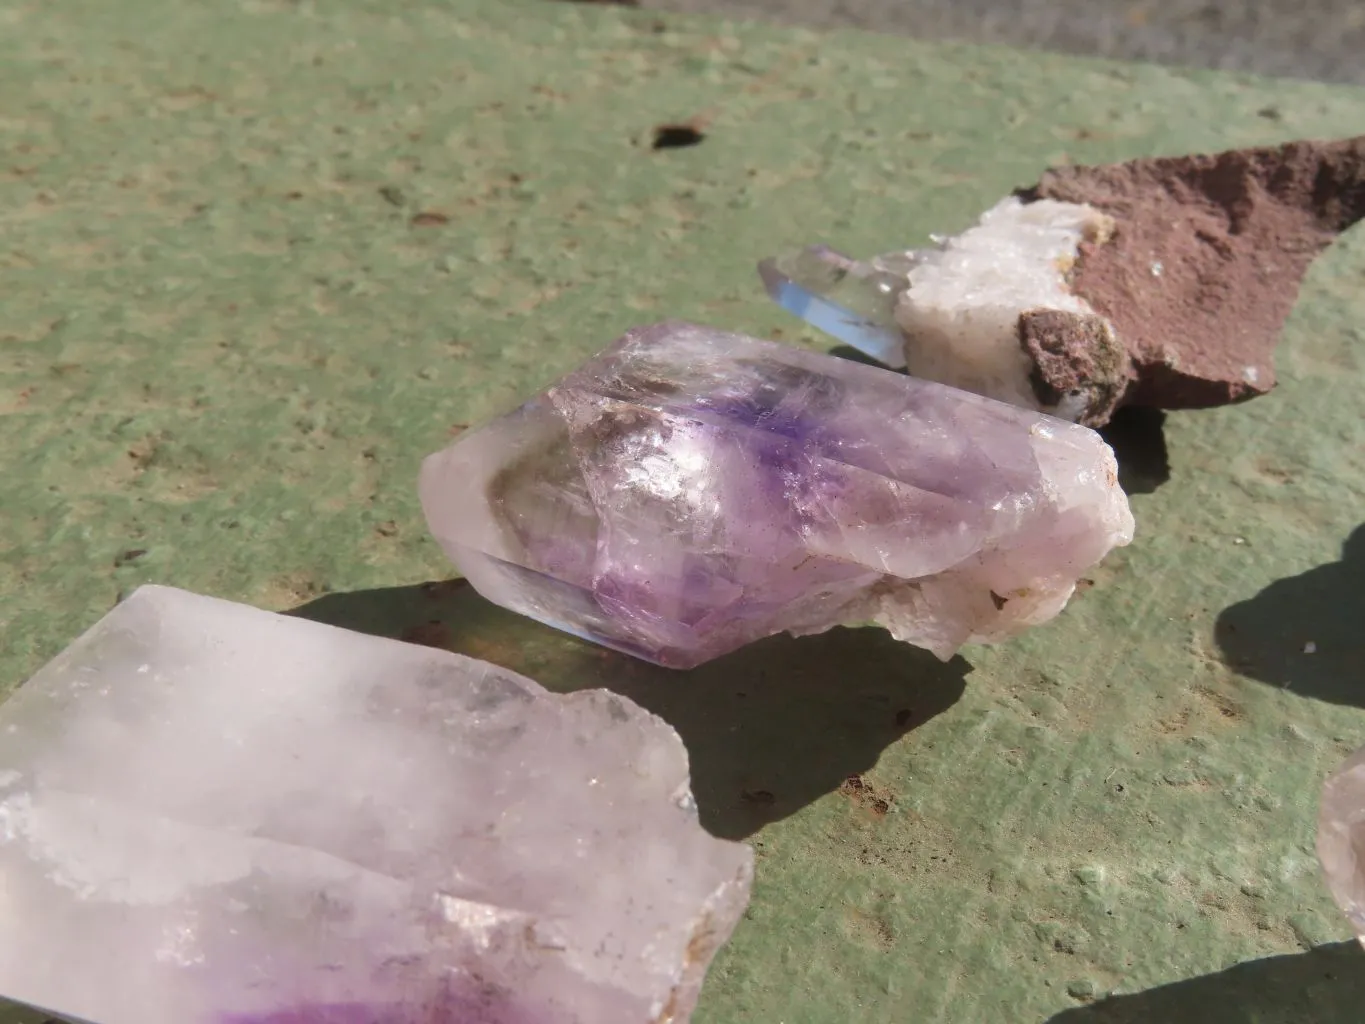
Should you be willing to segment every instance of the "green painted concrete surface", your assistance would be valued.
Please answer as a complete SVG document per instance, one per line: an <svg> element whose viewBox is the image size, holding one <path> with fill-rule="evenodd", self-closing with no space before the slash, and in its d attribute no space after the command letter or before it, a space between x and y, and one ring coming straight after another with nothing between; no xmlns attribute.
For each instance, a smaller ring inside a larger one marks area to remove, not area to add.
<svg viewBox="0 0 1365 1024"><path fill-rule="evenodd" d="M481 0L453 3L5 0L0 18L0 693L17 685L140 582L155 581L394 636L412 632L527 673L556 689L610 685L668 718L688 741L705 824L758 847L753 905L707 981L700 1024L891 1022L1357 1022L1365 1011L1365 962L1321 884L1311 846L1320 779L1365 733L1365 632L1361 630L1365 503L1365 233L1351 233L1314 268L1280 350L1281 387L1242 408L1169 416L1163 432L1139 422L1121 444L1140 534L1058 621L1007 647L971 650L945 666L870 629L767 641L692 673L671 674L590 647L485 605L466 588L422 586L450 573L421 522L413 486L418 460L464 426L506 409L634 324L672 315L824 347L765 300L751 266L774 248L817 239L866 254L952 230L1048 165L1358 133L1365 124L1365 92L845 34L833 36L557 4ZM709 127L700 146L651 152L652 126L703 115Z"/></svg>

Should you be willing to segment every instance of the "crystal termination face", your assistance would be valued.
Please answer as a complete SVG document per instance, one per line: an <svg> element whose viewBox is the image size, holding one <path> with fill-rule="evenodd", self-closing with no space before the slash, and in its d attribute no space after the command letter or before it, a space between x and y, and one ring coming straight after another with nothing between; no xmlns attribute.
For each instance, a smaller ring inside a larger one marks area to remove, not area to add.
<svg viewBox="0 0 1365 1024"><path fill-rule="evenodd" d="M775 632L813 633L841 624L877 623L946 659L967 642L997 642L1058 614L1080 577L1114 547L1131 541L1133 522L1110 448L1090 429L940 385L841 359L685 323L667 322L636 330L514 412L467 434L423 463L419 489L428 524L445 552L478 591L493 602L590 640L666 666L689 668Z"/></svg>
<svg viewBox="0 0 1365 1024"><path fill-rule="evenodd" d="M747 905L751 850L707 835L696 819L683 744L667 723L600 689L561 697L492 664L162 587L143 587L126 599L0 707L0 996L93 1024L634 1024L688 1020L708 964Z"/></svg>

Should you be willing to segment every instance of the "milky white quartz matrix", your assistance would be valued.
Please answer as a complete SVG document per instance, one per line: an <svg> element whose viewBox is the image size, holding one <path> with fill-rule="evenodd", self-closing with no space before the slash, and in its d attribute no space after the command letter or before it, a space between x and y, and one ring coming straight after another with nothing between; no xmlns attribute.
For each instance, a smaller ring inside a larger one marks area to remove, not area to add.
<svg viewBox="0 0 1365 1024"><path fill-rule="evenodd" d="M1321 797L1317 838L1317 852L1329 889L1361 943L1365 946L1365 747L1361 747L1338 768L1325 783Z"/></svg>
<svg viewBox="0 0 1365 1024"><path fill-rule="evenodd" d="M559 696L493 664L151 585L135 591L0 707L0 996L93 1024L652 1024L687 1021L710 959L734 926L747 901L752 852L703 832L690 795L686 751L670 726L620 697L598 690Z"/></svg>
<svg viewBox="0 0 1365 1024"><path fill-rule="evenodd" d="M1066 313L1107 325L1066 283L1066 273L1076 261L1082 241L1101 239L1112 229L1112 219L1090 206L1047 200L1026 203L1012 195L984 213L976 225L956 236L935 239L935 247L890 254L867 261L852 260L824 247L814 247L761 263L760 271L770 295L784 308L887 365L907 369L910 374L1074 421L1083 419L1091 400L1089 394L1040 394L1034 380L1034 362L1020 337L1020 314L1047 311ZM1120 352L1111 336L1109 348Z"/></svg>
<svg viewBox="0 0 1365 1024"><path fill-rule="evenodd" d="M535 619L662 665L687 669L772 633L812 634L839 624L876 623L946 659L967 642L997 642L1058 615L1087 569L1132 537L1133 521L1110 447L1091 429L876 367L679 321L636 329L515 411L470 432L424 461L419 488L429 527L447 555L484 597Z"/></svg>

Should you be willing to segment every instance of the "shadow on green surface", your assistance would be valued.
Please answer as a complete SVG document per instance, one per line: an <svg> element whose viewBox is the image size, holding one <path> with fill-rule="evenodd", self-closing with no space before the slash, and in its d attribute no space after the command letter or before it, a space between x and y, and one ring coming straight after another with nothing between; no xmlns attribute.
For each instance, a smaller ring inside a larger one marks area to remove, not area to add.
<svg viewBox="0 0 1365 1024"><path fill-rule="evenodd" d="M1321 946L1303 953L1272 957L1242 963L1221 972L1166 985L1135 994L1117 996L1052 1016L1047 1024L1356 1024L1365 1019L1365 956L1356 942L1344 942Z"/></svg>
<svg viewBox="0 0 1365 1024"><path fill-rule="evenodd" d="M847 778L872 768L884 747L954 704L963 693L969 664L959 657L946 664L873 628L840 628L812 637L773 636L699 668L683 672L658 668L575 639L490 604L460 580L326 595L289 613L370 634L409 640L488 660L524 674L556 692L603 686L626 696L665 719L680 733L690 753L693 787L704 825L715 835L739 839L837 789Z"/></svg>
<svg viewBox="0 0 1365 1024"><path fill-rule="evenodd" d="M1215 638L1229 666L1242 674L1306 695L1339 704L1365 706L1365 526L1358 527L1345 542L1341 560L1275 582L1248 600L1230 606L1220 614L1215 625Z"/></svg>
<svg viewBox="0 0 1365 1024"><path fill-rule="evenodd" d="M1130 406L1118 409L1110 421L1098 431L1104 439L1113 449L1119 465L1119 483L1127 495L1151 493L1170 479L1169 457L1164 432L1166 413L1157 409Z"/></svg>
<svg viewBox="0 0 1365 1024"><path fill-rule="evenodd" d="M837 345L830 349L828 354L839 358L882 369L887 369L886 365L856 348L845 345Z"/></svg>

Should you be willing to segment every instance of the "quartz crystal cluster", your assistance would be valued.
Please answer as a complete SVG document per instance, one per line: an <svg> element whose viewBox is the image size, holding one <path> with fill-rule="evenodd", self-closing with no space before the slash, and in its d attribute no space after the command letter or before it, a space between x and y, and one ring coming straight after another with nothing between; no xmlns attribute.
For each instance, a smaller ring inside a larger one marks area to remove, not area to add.
<svg viewBox="0 0 1365 1024"><path fill-rule="evenodd" d="M760 273L771 297L790 312L890 367L905 368L911 374L1076 422L1103 423L1128 384L1126 356L1106 320L1067 287L1066 276L1084 241L1102 239L1113 227L1109 217L1087 205L1044 200L1028 203L1009 196L984 214L977 225L955 237L936 239L934 248L893 253L867 261L852 260L820 245L760 263ZM1046 378L1049 360L1069 353L1056 351L1058 330L1083 333L1096 370L1084 380L1061 386Z"/></svg>
<svg viewBox="0 0 1365 1024"><path fill-rule="evenodd" d="M759 270L773 299L791 312L891 367L1092 426L1101 426L1123 404L1169 409L1203 408L1243 401L1269 392L1276 382L1272 355L1314 257L1365 216L1365 136L1333 141L1303 141L1210 154L1138 159L1111 165L1058 167L986 212L977 225L954 237L934 239L935 246L859 262L818 246L763 262Z"/></svg>
<svg viewBox="0 0 1365 1024"><path fill-rule="evenodd" d="M812 633L840 624L878 622L898 637L949 658L964 643L998 641L1055 616L1067 602L1079 577L1132 535L1133 522L1110 448L1088 428L883 369L685 323L669 322L637 329L531 401L424 460L419 487L429 527L449 557L484 597L530 617L659 664L689 668L773 632Z"/></svg>
<svg viewBox="0 0 1365 1024"><path fill-rule="evenodd" d="M0 708L0 996L94 1024L644 1024L687 1021L709 962L746 906L751 869L749 848L712 838L700 827L689 791L687 753L664 722L604 690L556 697L529 680L486 663L166 588L136 590Z"/></svg>
<svg viewBox="0 0 1365 1024"><path fill-rule="evenodd" d="M1346 760L1327 780L1321 796L1317 838L1317 852L1330 890L1335 900L1345 913L1358 939L1365 945L1365 746Z"/></svg>

